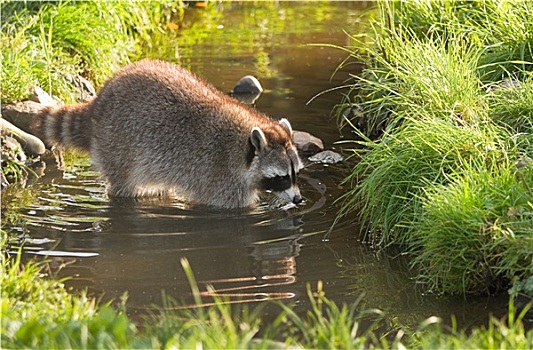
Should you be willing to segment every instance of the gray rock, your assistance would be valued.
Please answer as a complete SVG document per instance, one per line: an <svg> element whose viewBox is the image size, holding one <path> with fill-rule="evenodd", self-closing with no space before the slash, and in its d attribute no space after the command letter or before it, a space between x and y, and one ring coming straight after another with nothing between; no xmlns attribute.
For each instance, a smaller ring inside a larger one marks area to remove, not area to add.
<svg viewBox="0 0 533 350"><path fill-rule="evenodd" d="M496 84L493 84L488 87L486 91L490 92L502 90L509 90L519 88L523 86L523 82L519 80L511 78L506 78L508 79L504 79Z"/></svg>
<svg viewBox="0 0 533 350"><path fill-rule="evenodd" d="M532 159L528 157L522 157L517 161L516 168L519 169L528 167L532 165L533 161L533 159Z"/></svg>
<svg viewBox="0 0 533 350"><path fill-rule="evenodd" d="M21 102L13 103L9 104L5 104L1 106L1 113L3 118L24 131L29 132L30 128L29 127L35 115L39 113L44 106L43 104L33 101L25 101Z"/></svg>
<svg viewBox="0 0 533 350"><path fill-rule="evenodd" d="M261 85L255 76L247 75L240 79L237 83L232 91L233 94L253 94L262 93L263 89Z"/></svg>
<svg viewBox="0 0 533 350"><path fill-rule="evenodd" d="M30 134L25 132L6 120L0 117L0 128L2 136L11 137L15 139L20 145L26 154L32 156L36 156L40 155L44 153L46 149L44 143L38 138Z"/></svg>
<svg viewBox="0 0 533 350"><path fill-rule="evenodd" d="M63 74L67 80L72 86L76 87L79 92L78 100L81 102L87 102L91 100L97 96L95 89L90 81L86 79L79 75L71 76L73 75Z"/></svg>
<svg viewBox="0 0 533 350"><path fill-rule="evenodd" d="M232 90L230 95L244 103L249 104L254 104L259 97L263 91L263 89L260 83L255 77L249 75L240 79Z"/></svg>
<svg viewBox="0 0 533 350"><path fill-rule="evenodd" d="M324 146L322 140L306 132L294 130L293 135L293 139L296 146L300 154L304 156L308 156L313 155L320 152L324 150Z"/></svg>
<svg viewBox="0 0 533 350"><path fill-rule="evenodd" d="M328 150L321 152L314 155L308 158L309 161L314 162L319 162L325 164L334 164L342 161L343 159L342 155L338 153Z"/></svg>
<svg viewBox="0 0 533 350"><path fill-rule="evenodd" d="M44 106L52 106L60 104L63 104L59 101L57 101L53 98L46 92L38 86L34 86L32 92L32 96L31 94L30 100L41 104Z"/></svg>

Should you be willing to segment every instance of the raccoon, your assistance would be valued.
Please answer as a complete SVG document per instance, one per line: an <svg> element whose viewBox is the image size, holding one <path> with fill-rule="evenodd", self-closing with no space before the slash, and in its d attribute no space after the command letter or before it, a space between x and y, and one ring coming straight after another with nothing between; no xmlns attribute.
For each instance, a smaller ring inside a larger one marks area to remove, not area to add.
<svg viewBox="0 0 533 350"><path fill-rule="evenodd" d="M96 98L89 102L59 107L47 107L37 116L32 129L47 145L81 149L90 152L93 164L107 181L107 192L110 197L135 197L173 194L188 202L224 208L239 208L253 206L262 191L271 191L286 202L298 204L303 201L297 183L298 174L303 166L293 142L291 125L287 119L274 120L226 95L185 69L166 62L155 60L143 60L125 67L106 83Z"/></svg>

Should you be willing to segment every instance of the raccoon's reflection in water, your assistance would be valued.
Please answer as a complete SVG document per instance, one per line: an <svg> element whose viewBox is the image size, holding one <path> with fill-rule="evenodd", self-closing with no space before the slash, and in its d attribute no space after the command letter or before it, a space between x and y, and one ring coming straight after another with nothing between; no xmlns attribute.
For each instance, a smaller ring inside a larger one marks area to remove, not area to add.
<svg viewBox="0 0 533 350"><path fill-rule="evenodd" d="M110 239L123 241L119 244L108 244L99 248L102 261L91 268L102 291L112 286L111 290L127 289L131 307L145 307L148 294L150 300L158 304L161 291L188 304L193 301L189 285L180 263L181 258L187 258L207 304L212 301L206 285L211 285L219 296L228 297L228 302L253 301L258 299L291 297L293 293L279 287L293 283L296 270L296 258L301 247L298 243L300 220L283 212L274 213L261 210L249 213L218 212L196 209L183 210L166 207L138 207L133 210L115 206L111 215L112 219L107 234ZM122 260L121 271L115 271L117 260ZM114 271L108 279L101 278L109 271ZM116 246L111 251L108 246Z"/></svg>
<svg viewBox="0 0 533 350"><path fill-rule="evenodd" d="M265 204L253 210L219 210L188 206L173 199L107 200L96 174L84 175L71 174L51 186L51 191L45 191L33 208L28 210L27 219L32 222L30 236L37 238L49 238L51 243L43 249L67 252L88 252L98 254L89 258L53 257L54 266L62 266L58 277L72 276L65 284L76 289L88 289L92 295L103 295L104 300L119 300L124 293L128 294L128 310L141 313L154 305L162 305L162 292L190 306L193 302L190 286L180 262L181 258L187 258L201 290L204 304L212 302L212 293L207 286L212 286L215 293L227 299L228 303L260 301L266 299L287 299L306 292L294 287L297 271L297 258L300 253L301 239L311 234L304 231L306 215L317 209L323 195L317 191L307 177L301 181L306 204L298 208L283 210Z"/></svg>

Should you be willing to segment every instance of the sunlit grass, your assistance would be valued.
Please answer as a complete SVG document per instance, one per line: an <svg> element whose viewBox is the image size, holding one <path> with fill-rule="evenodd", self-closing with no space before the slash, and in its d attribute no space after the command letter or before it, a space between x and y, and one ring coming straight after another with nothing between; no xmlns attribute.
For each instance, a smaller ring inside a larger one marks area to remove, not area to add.
<svg viewBox="0 0 533 350"><path fill-rule="evenodd" d="M488 94L488 99L490 107L489 116L497 123L503 127L510 127L514 133L519 133L530 134L533 130L533 74L528 72L527 78L522 81L514 79L504 80L492 86Z"/></svg>
<svg viewBox="0 0 533 350"><path fill-rule="evenodd" d="M516 311L511 303L507 320L490 318L486 327L474 328L470 333L443 326L438 318L432 317L425 321L414 331L398 329L395 334L379 334L379 330L383 331L382 314L379 310L363 309L357 301L350 305L339 306L325 296L319 283L315 292L308 288L309 309L305 315L296 314L290 305L279 305L279 315L269 324L263 322L260 308L250 312L246 306L234 308L215 297L215 305L204 308L186 308L167 297L164 306L141 322L140 326L126 315L123 306L118 310L108 304L100 305L95 299L87 297L85 293L77 294L68 293L61 281L45 278L44 265L32 263L22 264L16 256L3 261L1 266L2 300L2 348L22 348L45 349L53 348L102 349L128 348L132 349L207 348L244 348L248 349L299 348L309 349L324 348L349 349L458 348L465 346L497 348L529 348L533 343L533 330L524 330L523 319L528 307ZM189 277L193 293L200 303L198 290L188 264L182 261Z"/></svg>
<svg viewBox="0 0 533 350"><path fill-rule="evenodd" d="M353 94L347 95L353 100L340 105L336 108L346 120L339 120L341 124L348 120L360 125L365 133L374 134L388 128L392 129L398 126L407 115L413 115L412 111L431 113L434 117L447 118L455 115L466 123L476 123L486 115L486 105L477 75L475 63L479 54L479 50L465 45L460 36L453 39L449 49L442 38L404 40L403 36L394 30L385 35L377 37L376 46L366 48L366 52L369 56L357 56L358 59L366 60L369 68L364 70L360 76L355 76L356 81L352 88Z"/></svg>
<svg viewBox="0 0 533 350"><path fill-rule="evenodd" d="M74 81L79 75L87 79L97 86L112 75L120 67L130 62L131 57L136 57L140 41L148 39L151 33L164 26L171 15L179 10L179 5L147 2L138 2L134 4L127 2L87 2L67 1L63 2L2 2L2 33L0 37L2 65L1 75L2 81L2 102L20 101L27 98L33 85L38 85L51 94L68 103L76 102L79 97L79 89Z"/></svg>
<svg viewBox="0 0 533 350"><path fill-rule="evenodd" d="M417 116L413 119L409 119L394 132L384 134L380 140L376 141L367 140L359 143L364 147L355 151L359 159L347 180L352 184L352 189L343 196L343 204L339 215L345 216L351 213L357 213L363 222L371 223L370 228L373 241L385 245L396 243L408 243L418 216L422 209L421 203L427 186L449 183L451 174L465 170L465 164L474 160L480 161L488 157L498 158L507 156L501 151L506 143L505 136L489 124L463 126L461 120L453 117L447 120L434 117L425 117Z"/></svg>
<svg viewBox="0 0 533 350"><path fill-rule="evenodd" d="M262 320L261 307L250 311L246 306L234 308L216 296L214 306L197 309L183 306L167 297L164 306L140 323L134 321L125 314L124 305L118 309L109 305L100 305L94 298L90 298L84 293L71 294L66 291L62 281L47 278L44 264L29 263L21 264L19 255L2 260L0 280L2 287L2 348L32 348L37 349L62 348L97 349L126 348L136 349L201 348L246 348L253 349L298 348L310 349L321 348L352 349L428 348L457 349L466 347L479 348L530 348L533 344L533 330L525 330L523 320L530 305L521 310L515 309L511 300L507 319L490 318L486 326L473 328L469 332L458 330L457 326L445 327L437 317L430 317L415 329L398 327L393 334L384 334L383 313L378 310L363 309L357 301L350 305L339 306L327 298L319 284L314 292L308 288L309 308L305 315L296 314L290 305L279 304L279 315L271 322L267 324ZM197 287L187 262L183 262L198 302L201 303Z"/></svg>
<svg viewBox="0 0 533 350"><path fill-rule="evenodd" d="M1 279L2 291L2 333L1 342L2 348L100 348L125 347L129 336L134 330L134 326L125 315L114 310L109 306L98 306L95 299L88 298L85 294L75 295L69 294L61 281L51 280L43 278L43 266L33 263L21 264L19 255L7 259L3 258Z"/></svg>
<svg viewBox="0 0 533 350"><path fill-rule="evenodd" d="M380 131L388 125L396 126L402 119L401 111L406 108L423 108L439 114L454 112L468 117L483 114L487 107L484 95L487 85L509 78L523 80L533 69L533 4L527 1L512 2L496 0L478 2L454 0L450 1L429 1L392 2L378 1L377 13L370 24L372 40L353 38L358 44L352 54L356 59L364 62L366 66L361 75L356 77L352 89L338 108L338 114L349 118L356 125L369 134Z"/></svg>
<svg viewBox="0 0 533 350"><path fill-rule="evenodd" d="M533 167L529 166L518 169L514 164L504 160L500 160L492 165L480 164L479 160L471 164L465 163L463 168L452 176L453 180L449 184L433 186L426 189L422 202L423 209L414 230L411 245L417 250L413 262L420 272L420 280L427 284L428 289L446 292L473 292L482 293L493 292L496 287L506 286L512 278L523 280L533 275L533 194L528 186L533 179Z"/></svg>
<svg viewBox="0 0 533 350"><path fill-rule="evenodd" d="M513 280L515 294L519 289L530 294L532 256L528 252L532 233L529 169L533 155L532 138L532 38L530 29L533 25L532 6L528 2L485 1L429 1L396 2L379 1L376 14L371 23L371 40L360 41L361 49L351 54L367 65L337 110L341 125L351 126L360 140L354 152L358 161L346 181L352 188L343 196L339 217L357 215L372 242L377 245L400 244L413 254L420 280L432 291L473 293L486 292L508 287Z"/></svg>
<svg viewBox="0 0 533 350"><path fill-rule="evenodd" d="M531 307L531 303L520 311L516 310L512 300L509 305L507 318L500 319L490 316L487 326L477 327L468 331L464 330L458 330L454 322L451 327L445 327L439 322L423 324L420 331L414 334L412 343L416 348L423 349L527 349L533 348L533 330L525 328L523 321L527 318L526 314Z"/></svg>
<svg viewBox="0 0 533 350"><path fill-rule="evenodd" d="M510 72L516 73L519 78L524 72L533 70L533 4L528 1L506 1L498 0L476 1L453 0L445 1L430 0L428 1L418 1L394 2L382 5L388 13L392 13L403 26L408 29L409 37L416 37L424 39L428 37L436 37L447 38L450 44L453 40L453 36L457 33L462 33L468 45L475 46L483 49L477 63L479 73L482 81L488 83L508 77Z"/></svg>

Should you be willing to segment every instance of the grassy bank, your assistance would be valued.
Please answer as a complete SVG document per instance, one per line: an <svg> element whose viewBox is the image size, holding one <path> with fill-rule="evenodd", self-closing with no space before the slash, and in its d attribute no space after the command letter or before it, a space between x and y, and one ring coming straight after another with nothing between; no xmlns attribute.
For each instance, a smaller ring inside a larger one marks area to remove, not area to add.
<svg viewBox="0 0 533 350"><path fill-rule="evenodd" d="M528 2L509 2L493 0L482 2L451 1L407 2L379 2L369 36L352 55L366 62L366 69L356 78L352 89L338 109L340 122L353 128L360 138L357 143L364 147L353 150L359 161L346 181L352 186L344 197L339 217L357 215L365 224L366 233L376 245L401 244L414 255L413 265L419 272L419 281L425 283L427 290L443 292L482 293L504 290L512 286L512 292L533 296L533 193L531 189L533 170L532 124L533 120L533 35L533 5Z"/></svg>
<svg viewBox="0 0 533 350"><path fill-rule="evenodd" d="M27 99L33 85L38 85L52 95L67 103L76 102L79 97L79 84L75 80L80 76L89 80L96 85L100 84L119 68L127 63L139 54L138 50L143 41L153 33L164 30L168 19L179 11L178 4L165 3L137 2L133 4L126 2L69 2L7 2L3 1L1 12L1 30L0 42L2 46L1 95L3 103Z"/></svg>
<svg viewBox="0 0 533 350"><path fill-rule="evenodd" d="M310 310L303 316L295 314L290 307L279 304L279 316L269 325L263 323L260 312L250 312L246 309L234 310L220 300L212 307L194 310L182 309L174 302L168 302L166 308L156 312L139 325L126 315L124 307L112 307L108 305L99 305L97 301L82 294L67 293L61 281L46 279L44 265L28 264L22 265L17 257L3 261L1 268L2 302L1 347L7 349L24 348L45 349L54 348L97 349L120 348L244 348L261 349L284 348L334 348L345 349L390 348L420 348L443 349L480 348L530 348L533 344L533 330L525 331L522 321L526 309L516 316L512 306L506 320L490 319L486 327L477 328L468 333L444 327L437 318L431 318L422 323L416 330L399 329L386 337L377 335L378 327L383 327L381 313L375 310L361 311L357 303L350 306L337 306L322 293L320 285L315 293L309 292ZM188 272L193 293L196 289L192 273L184 260L183 264Z"/></svg>

